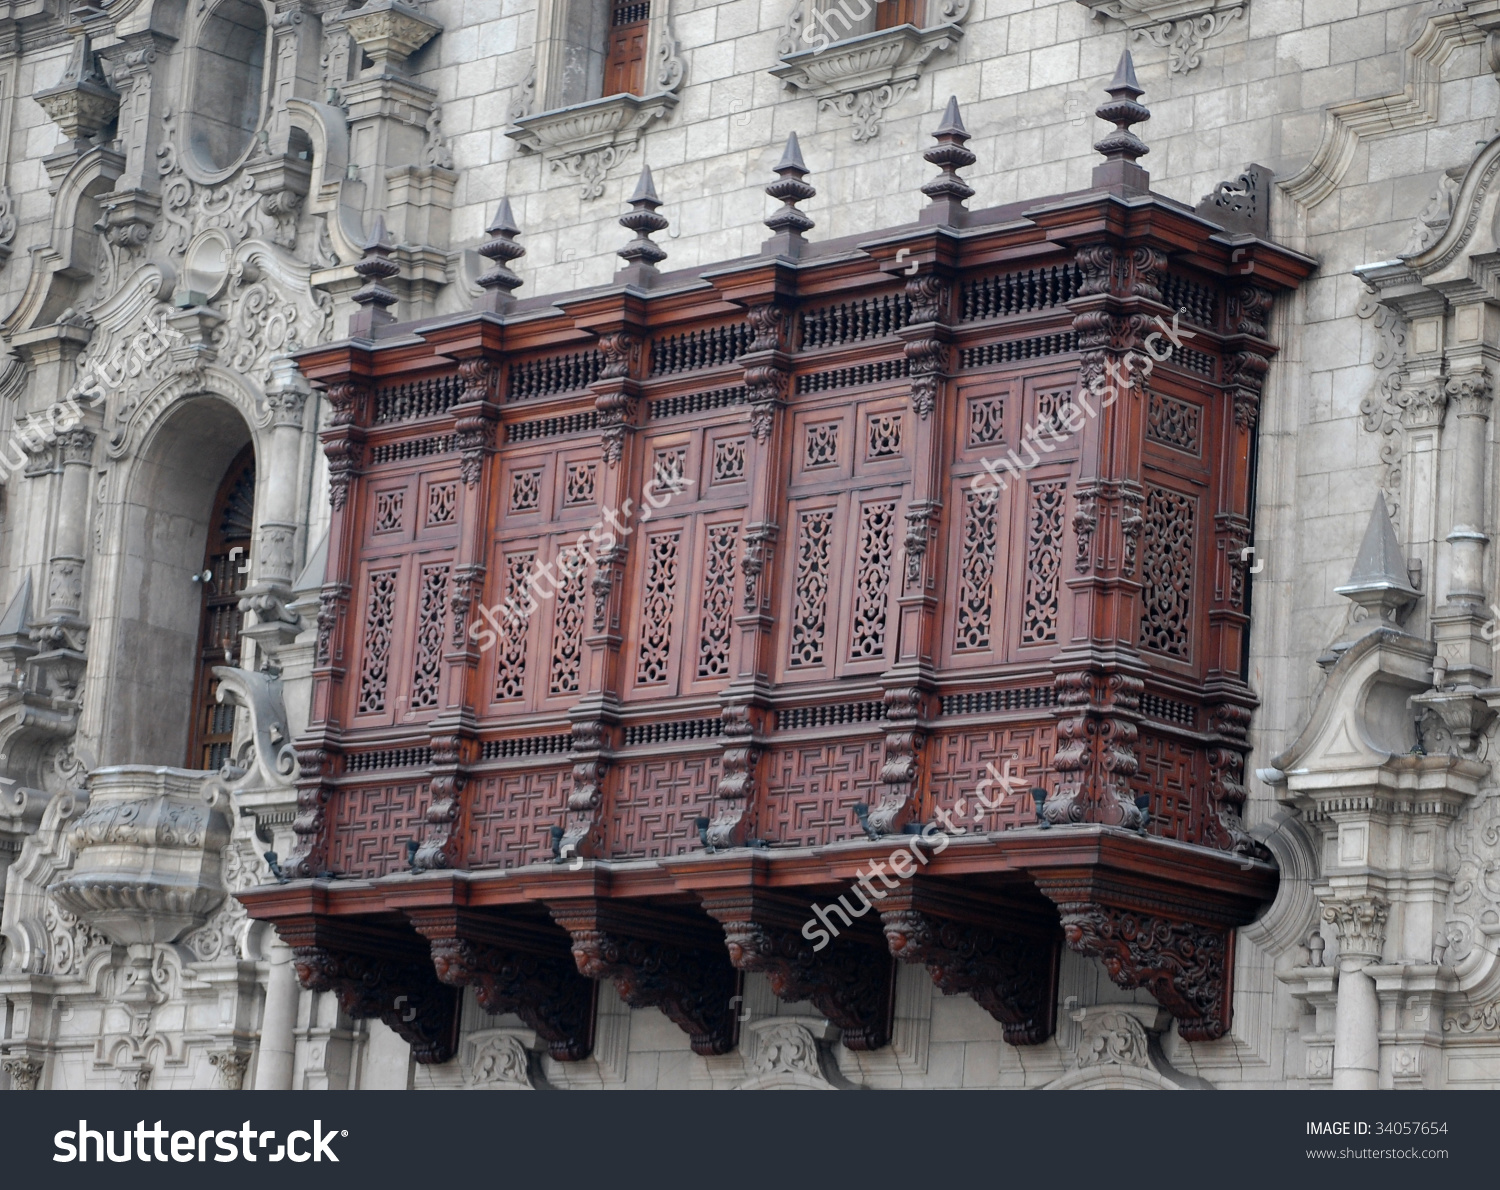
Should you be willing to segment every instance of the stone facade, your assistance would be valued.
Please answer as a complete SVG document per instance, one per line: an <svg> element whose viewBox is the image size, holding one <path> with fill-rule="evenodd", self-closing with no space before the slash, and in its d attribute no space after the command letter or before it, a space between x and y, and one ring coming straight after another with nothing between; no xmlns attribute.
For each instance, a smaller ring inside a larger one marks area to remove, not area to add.
<svg viewBox="0 0 1500 1190"><path fill-rule="evenodd" d="M0 486L0 1000L0 1085L20 1089L242 1087L1389 1087L1500 1086L1500 905L1495 662L1497 420L1490 415L1500 339L1494 175L1500 167L1500 4L1495 0L928 0L917 28L875 29L865 0L652 0L639 95L599 99L588 14L577 0L373 0L351 11L342 0L121 0L71 13L63 0L0 0ZM467 991L457 1058L424 1067L383 1023L349 1019L330 994L300 990L287 950L232 899L291 852L298 734L307 722L331 484L318 436L338 410L297 373L291 354L368 328L381 272L356 268L381 217L391 245L393 315L404 320L471 308L497 204L506 197L527 255L510 263L529 296L608 283L625 238L616 222L644 164L654 173L670 268L702 267L760 251L773 169L794 132L816 188L813 238L846 237L916 219L931 170L921 158L949 94L957 96L978 162L964 171L981 207L1088 189L1102 127L1092 113L1124 47L1146 91L1152 189L1190 205L1216 192L1227 218L1319 261L1319 270L1277 308L1259 429L1250 681L1260 696L1246 821L1281 866L1277 901L1237 938L1233 1032L1219 1041L1185 1043L1146 992L1121 992L1095 962L1064 952L1056 1038L1023 1051L970 998L937 995L922 969L902 967L890 1046L854 1053L811 1008L782 1005L756 973L746 978L739 1049L702 1058L656 1009L630 1009L602 983L592 1058L556 1063L517 1017L486 1015ZM221 478L247 444L258 468L239 642L217 674L236 724L222 769L186 769L204 550Z"/></svg>

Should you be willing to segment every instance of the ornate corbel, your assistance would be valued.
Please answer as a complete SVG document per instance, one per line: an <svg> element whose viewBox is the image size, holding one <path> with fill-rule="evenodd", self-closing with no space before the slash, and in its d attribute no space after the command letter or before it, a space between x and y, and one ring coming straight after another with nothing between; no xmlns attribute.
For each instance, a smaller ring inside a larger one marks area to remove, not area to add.
<svg viewBox="0 0 1500 1190"><path fill-rule="evenodd" d="M618 464L623 456L625 438L636 426L640 404L634 378L638 374L642 355L640 337L628 331L620 330L601 334L598 347L605 358L597 380L592 386L601 434L603 460L610 466Z"/></svg>
<svg viewBox="0 0 1500 1190"><path fill-rule="evenodd" d="M1251 0L1079 0L1091 9L1098 20L1107 17L1124 22L1135 40L1147 40L1154 46L1169 50L1169 73L1186 74L1199 67L1206 44L1243 15Z"/></svg>
<svg viewBox="0 0 1500 1190"><path fill-rule="evenodd" d="M437 979L453 987L474 986L479 1007L492 1014L514 1013L547 1044L549 1056L562 1063L587 1059L593 1047L597 983L580 975L565 939L539 927L522 929L455 909L408 910L413 925L429 942Z"/></svg>
<svg viewBox="0 0 1500 1190"><path fill-rule="evenodd" d="M738 1040L738 1015L733 1002L740 988L740 977L714 939L694 926L690 919L676 919L592 898L549 902L550 914L571 936L573 957L580 973L590 979L611 978L622 1001L634 1008L657 1007L689 1036L692 1051L705 1057L732 1052Z"/></svg>
<svg viewBox="0 0 1500 1190"><path fill-rule="evenodd" d="M291 878L311 879L323 876L329 869L329 845L326 806L336 791L333 783L340 761L340 754L320 743L296 748L298 765L297 796L297 811L292 826L295 842L294 852L284 869Z"/></svg>
<svg viewBox="0 0 1500 1190"><path fill-rule="evenodd" d="M911 821L919 788L921 758L927 736L926 722L931 713L931 692L920 683L887 688L883 695L885 727L883 761L879 779L886 787L879 802L869 808L868 819L870 827L881 833L898 833Z"/></svg>
<svg viewBox="0 0 1500 1190"><path fill-rule="evenodd" d="M344 509L352 482L363 466L365 437L363 427L367 418L372 394L368 386L357 382L342 382L328 386L326 394L331 410L327 429L323 433L324 450L328 460L330 503L334 512Z"/></svg>
<svg viewBox="0 0 1500 1190"><path fill-rule="evenodd" d="M558 849L558 859L592 858L600 854L603 848L604 825L600 818L605 799L605 782L614 759L615 727L603 721L591 719L573 723L570 755L572 784L566 805L566 824Z"/></svg>
<svg viewBox="0 0 1500 1190"><path fill-rule="evenodd" d="M1230 1026L1233 954L1233 930L1226 924L1189 921L1146 910L1105 904L1089 898L1085 890L1069 883L1038 878L1039 889L1058 905L1066 944L1077 953L1100 960L1114 983L1125 989L1144 988L1177 1019L1179 1034L1187 1041L1212 1041L1224 1036Z"/></svg>
<svg viewBox="0 0 1500 1190"><path fill-rule="evenodd" d="M807 917L806 903L750 891L735 894L704 896L704 911L722 924L731 962L737 970L764 972L777 999L790 1003L808 1001L842 1032L842 1044L852 1051L873 1051L890 1043L894 994L894 965L874 930L848 931L819 951L800 932Z"/></svg>
<svg viewBox="0 0 1500 1190"><path fill-rule="evenodd" d="M743 607L748 614L762 610L763 605L769 605L770 593L762 588L760 579L770 564L780 527L774 523L766 522L748 525L745 534L745 545L741 562L741 572L743 576Z"/></svg>
<svg viewBox="0 0 1500 1190"><path fill-rule="evenodd" d="M967 994L1002 1025L1006 1042L1012 1045L1037 1045L1049 1039L1055 1030L1059 949L1055 923L1008 917L1001 906L949 890L939 890L914 878L887 892L878 906L890 951L899 961L925 964L936 987L946 995Z"/></svg>
<svg viewBox="0 0 1500 1190"><path fill-rule="evenodd" d="M459 1020L459 990L439 982L426 947L414 948L404 936L381 931L328 925L317 918L278 920L276 930L292 948L294 969L303 988L313 992L333 992L342 1010L355 1019L378 1018L411 1045L414 1059L421 1064L441 1064L453 1058L457 1047Z"/></svg>

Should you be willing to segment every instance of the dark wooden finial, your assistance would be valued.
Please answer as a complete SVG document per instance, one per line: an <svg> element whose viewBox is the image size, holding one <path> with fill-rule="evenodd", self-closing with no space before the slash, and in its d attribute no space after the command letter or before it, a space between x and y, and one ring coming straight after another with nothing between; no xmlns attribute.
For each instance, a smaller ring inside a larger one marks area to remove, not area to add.
<svg viewBox="0 0 1500 1190"><path fill-rule="evenodd" d="M963 224L967 211L963 203L976 192L959 177L957 170L974 164L978 157L965 146L970 137L962 121L956 96L950 96L940 126L933 134L937 144L924 153L924 160L940 167L943 172L920 189L931 199L931 205L922 212L922 221L959 226Z"/></svg>
<svg viewBox="0 0 1500 1190"><path fill-rule="evenodd" d="M366 281L364 286L352 295L352 300L362 308L350 320L350 334L354 337L371 338L378 327L394 322L394 316L386 309L398 302L397 294L384 286L385 281L400 274L400 264L389 259L396 246L388 237L383 214L379 214L364 250L364 257L354 265L354 272Z"/></svg>
<svg viewBox="0 0 1500 1190"><path fill-rule="evenodd" d="M797 135L792 132L781 159L773 169L779 178L764 189L768 195L783 202L783 206L766 219L764 224L776 234L763 245L763 252L769 255L798 256L805 245L804 233L815 226L814 219L796 208L797 203L815 197L816 188L805 181L808 171L801 155Z"/></svg>
<svg viewBox="0 0 1500 1190"><path fill-rule="evenodd" d="M657 212L663 202L656 193L649 165L645 165L635 191L628 201L633 209L619 219L620 224L635 233L635 238L616 253L627 262L625 267L615 275L618 281L648 284L657 271L656 264L667 257L667 251L650 239L651 234L666 229L669 225L669 220Z"/></svg>
<svg viewBox="0 0 1500 1190"><path fill-rule="evenodd" d="M1111 98L1096 109L1096 116L1116 125L1115 130L1094 144L1094 148L1105 157L1105 162L1094 169L1093 183L1096 188L1121 188L1134 191L1149 191L1149 173L1135 162L1150 151L1148 146L1131 131L1131 126L1149 119L1150 110L1138 101L1144 93L1137 80L1131 54L1127 49L1122 54L1114 77L1105 89Z"/></svg>
<svg viewBox="0 0 1500 1190"><path fill-rule="evenodd" d="M511 301L511 292L522 285L524 281L508 267L510 262L526 254L526 249L514 241L520 230L515 222L509 199L504 198L486 231L491 238L477 249L482 257L492 262L493 267L478 278L478 284L486 291L480 301L480 308L496 312L501 310Z"/></svg>

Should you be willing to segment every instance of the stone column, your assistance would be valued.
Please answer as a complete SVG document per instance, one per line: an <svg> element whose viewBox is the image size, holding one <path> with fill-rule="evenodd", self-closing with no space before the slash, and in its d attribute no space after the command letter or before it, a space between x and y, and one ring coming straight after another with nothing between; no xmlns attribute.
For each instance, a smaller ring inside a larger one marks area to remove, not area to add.
<svg viewBox="0 0 1500 1190"><path fill-rule="evenodd" d="M289 609L297 555L297 505L305 407L311 391L290 357L282 356L272 362L272 379L265 397L272 418L267 447L258 461L256 491L258 522L253 581L240 602L241 611L253 612L255 621L245 631L260 651L274 655L279 647L292 641L300 629L300 617Z"/></svg>
<svg viewBox="0 0 1500 1190"><path fill-rule="evenodd" d="M1334 925L1340 941L1338 999L1334 1029L1333 1088L1337 1090L1373 1090L1378 1088L1380 1059L1379 1008L1374 981L1366 969L1380 961L1384 946L1389 906L1385 900L1375 895L1325 902L1324 919Z"/></svg>
<svg viewBox="0 0 1500 1190"><path fill-rule="evenodd" d="M259 1054L255 1080L255 1090L289 1090L293 1088L295 1045L295 1028L300 991L293 966L290 948L278 942L273 946L270 957L270 971L260 1032Z"/></svg>
<svg viewBox="0 0 1500 1190"><path fill-rule="evenodd" d="M53 550L50 558L45 606L47 617L80 618L82 603L82 578L85 555L90 471L95 436L92 431L78 427L58 435L58 458L62 472Z"/></svg>

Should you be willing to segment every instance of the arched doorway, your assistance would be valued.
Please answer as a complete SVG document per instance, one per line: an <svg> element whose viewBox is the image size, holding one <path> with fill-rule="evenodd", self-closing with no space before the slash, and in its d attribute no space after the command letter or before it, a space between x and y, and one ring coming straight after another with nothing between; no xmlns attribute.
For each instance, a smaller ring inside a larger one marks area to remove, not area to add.
<svg viewBox="0 0 1500 1190"><path fill-rule="evenodd" d="M199 584L203 589L191 727L185 768L218 770L229 756L233 730L234 705L218 702L213 666L237 664L243 619L237 603L248 581L255 491L255 462L253 448L247 444L230 465L215 497Z"/></svg>
<svg viewBox="0 0 1500 1190"><path fill-rule="evenodd" d="M143 442L128 481L117 534L106 533L100 544L102 568L114 575L96 619L95 636L111 641L108 668L93 679L102 683L99 764L205 765L204 744L224 742L226 720L211 724L201 716L214 696L202 679L208 664L224 664L226 646L238 656L237 595L231 600L231 584L241 584L250 576L237 574L249 555L249 499L242 480L255 469L250 425L228 400L206 395L179 400ZM230 574L204 585L202 574L219 555ZM237 544L246 547L230 564L228 555Z"/></svg>

